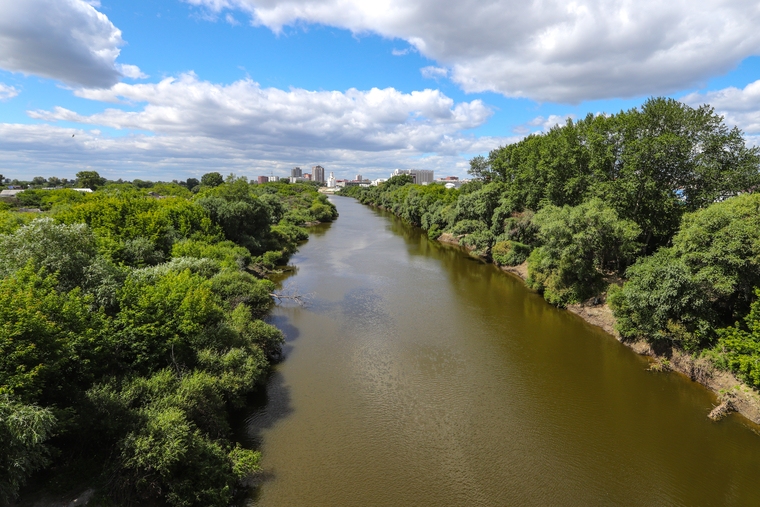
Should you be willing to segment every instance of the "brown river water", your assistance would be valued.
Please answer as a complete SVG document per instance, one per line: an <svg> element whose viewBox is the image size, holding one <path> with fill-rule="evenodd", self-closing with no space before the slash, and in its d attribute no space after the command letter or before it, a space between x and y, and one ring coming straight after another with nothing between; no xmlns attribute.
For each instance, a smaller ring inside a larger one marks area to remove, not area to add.
<svg viewBox="0 0 760 507"><path fill-rule="evenodd" d="M648 362L602 331L568 312L554 308L525 288L521 280L469 256L458 248L429 241L424 233L387 213L361 205L353 199L334 196L340 219L311 229L311 237L291 259L293 271L279 282L310 297L307 307L285 304L275 308L269 320L286 334L285 359L276 366L245 424L249 443L263 450L263 471L247 505L274 507L303 506L582 506L605 505L644 506L760 506L760 438L757 427L736 413L717 423L706 417L717 401L713 394L679 374L647 372Z"/></svg>

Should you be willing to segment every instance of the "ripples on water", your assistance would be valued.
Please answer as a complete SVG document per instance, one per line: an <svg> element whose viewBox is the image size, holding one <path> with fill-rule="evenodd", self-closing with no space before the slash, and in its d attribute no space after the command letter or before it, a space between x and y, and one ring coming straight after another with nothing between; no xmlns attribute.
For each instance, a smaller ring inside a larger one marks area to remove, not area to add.
<svg viewBox="0 0 760 507"><path fill-rule="evenodd" d="M314 294L307 308L284 304L275 310L270 320L286 333L285 359L275 370L246 424L251 442L262 448L265 473L248 503L260 506L331 506L674 505L760 505L756 474L760 460L760 438L749 430L750 424L735 415L716 425L705 417L716 398L680 375L647 373L645 360L570 313L551 308L516 279L453 248L428 241L420 231L347 198L333 197L341 215L335 224L319 226L291 262L299 267L287 280L302 292Z"/></svg>

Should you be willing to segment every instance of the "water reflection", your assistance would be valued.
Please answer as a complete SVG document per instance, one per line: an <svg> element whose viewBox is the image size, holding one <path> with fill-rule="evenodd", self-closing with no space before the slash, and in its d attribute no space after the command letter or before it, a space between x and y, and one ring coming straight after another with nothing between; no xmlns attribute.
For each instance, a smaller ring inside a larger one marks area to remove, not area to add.
<svg viewBox="0 0 760 507"><path fill-rule="evenodd" d="M345 198L333 197L341 213L340 220L306 243L291 261L300 269L281 278L314 296L308 307L281 305L270 319L286 331L288 353L267 384L267 403L254 409L249 421L250 438L261 444L267 479L250 501L253 505L365 506L626 505L760 505L755 473L760 463L760 440L734 417L715 425L705 417L716 397L680 375L649 373L644 359L570 313L549 306L514 277L467 255L460 249L432 242L418 229Z"/></svg>

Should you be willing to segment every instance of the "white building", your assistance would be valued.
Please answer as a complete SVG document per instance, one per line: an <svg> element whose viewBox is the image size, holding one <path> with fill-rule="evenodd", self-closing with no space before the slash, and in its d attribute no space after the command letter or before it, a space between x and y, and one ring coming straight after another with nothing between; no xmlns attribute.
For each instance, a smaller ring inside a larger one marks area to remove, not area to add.
<svg viewBox="0 0 760 507"><path fill-rule="evenodd" d="M397 169L390 175L391 177L404 174L411 175L413 179L413 183L423 185L434 182L434 170L425 170L411 169L409 170Z"/></svg>
<svg viewBox="0 0 760 507"><path fill-rule="evenodd" d="M384 178L380 178L378 179L372 180L371 185L372 186L378 186L383 183L387 181L388 180Z"/></svg>
<svg viewBox="0 0 760 507"><path fill-rule="evenodd" d="M327 187L332 188L334 188L336 185L336 180L332 171L327 181Z"/></svg>

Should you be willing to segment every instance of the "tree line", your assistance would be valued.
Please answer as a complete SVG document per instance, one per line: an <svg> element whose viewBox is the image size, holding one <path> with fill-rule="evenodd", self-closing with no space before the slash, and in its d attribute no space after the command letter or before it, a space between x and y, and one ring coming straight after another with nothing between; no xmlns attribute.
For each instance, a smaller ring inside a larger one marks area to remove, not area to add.
<svg viewBox="0 0 760 507"><path fill-rule="evenodd" d="M283 263L308 235L303 224L335 220L337 209L311 185L281 183L251 184L244 178L212 178L196 192L177 184L152 185L149 190L127 183L96 183L97 191L89 194L68 190L25 190L47 211L23 214L8 203L0 213L0 493L0 504L11 503L33 473L50 488L63 488L87 476L102 498L131 504L151 499L179 506L230 505L240 479L259 469L260 453L235 443L229 417L246 404L246 396L260 386L271 362L279 356L283 337L280 331L260 320L270 307L275 287L264 275Z"/></svg>
<svg viewBox="0 0 760 507"><path fill-rule="evenodd" d="M617 319L617 329L624 338L644 338L654 344L672 346L709 359L716 366L731 369L754 387L760 387L760 305L757 292L760 282L760 153L757 147L748 147L739 128L729 128L708 104L695 109L672 99L652 97L639 107L611 115L591 115L491 151L487 157L479 156L470 161L470 173L475 179L454 190L438 185L413 185L407 176L394 177L379 187L343 189L340 193L383 208L426 230L431 240L447 233L477 254L501 265L513 266L527 262L528 286L540 292L549 302L560 306L606 297ZM611 282L622 277L623 285Z"/></svg>

